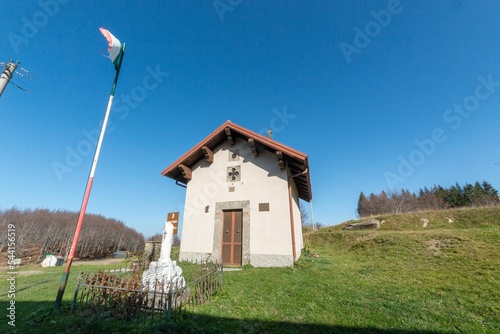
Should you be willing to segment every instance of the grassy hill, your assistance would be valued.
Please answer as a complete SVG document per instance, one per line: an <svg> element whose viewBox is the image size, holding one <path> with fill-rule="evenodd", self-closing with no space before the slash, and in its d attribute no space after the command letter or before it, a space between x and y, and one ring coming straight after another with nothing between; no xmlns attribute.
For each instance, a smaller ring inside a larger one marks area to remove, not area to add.
<svg viewBox="0 0 500 334"><path fill-rule="evenodd" d="M489 256L495 254L499 255L500 247L498 247L500 226L500 207L492 207L488 208L470 208L377 216L373 218L383 222L379 230L366 230L360 231L344 230L348 225L364 221L367 219L352 220L339 225L321 229L305 237L311 244L328 244L333 249L341 249L353 251L359 249L374 252L390 252L409 253L415 256L440 255L444 256L454 254L469 258L475 254L479 256L483 254ZM421 219L427 219L428 223L425 228Z"/></svg>
<svg viewBox="0 0 500 334"><path fill-rule="evenodd" d="M19 293L16 297L19 312L18 333L32 332L83 333L111 332L160 333L164 332L185 333L453 333L500 333L500 208L482 208L383 216L378 218L385 221L380 230L368 231L346 231L341 228L355 221L309 233L305 238L306 250L315 256L302 256L293 268L246 268L240 271L224 272L225 290L209 303L199 306L168 323L149 325L119 322L111 320L97 321L69 315L67 309L71 291L66 294L65 308L56 316L52 311L53 301L60 276L55 267L49 270L54 273L18 277ZM5 290L5 280L3 275L0 279L0 292ZM422 227L421 217L430 220L427 228ZM2 306L7 296L2 292L0 298ZM69 279L76 280L76 274Z"/></svg>
<svg viewBox="0 0 500 334"><path fill-rule="evenodd" d="M393 214L370 217L384 222L379 230L413 230L436 229L464 229L490 227L500 225L500 206L496 207L474 208L465 208L435 211L427 211L398 214ZM315 233L328 233L334 231L343 230L347 225L368 220L366 219L352 220L348 221L341 224L321 229ZM420 219L426 219L430 222L425 229ZM454 222L448 222L448 218Z"/></svg>

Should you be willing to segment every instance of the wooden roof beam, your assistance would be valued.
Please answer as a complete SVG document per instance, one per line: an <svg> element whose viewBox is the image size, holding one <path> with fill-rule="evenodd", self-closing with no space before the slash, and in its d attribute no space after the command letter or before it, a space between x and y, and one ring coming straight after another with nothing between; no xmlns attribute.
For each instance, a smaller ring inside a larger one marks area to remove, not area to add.
<svg viewBox="0 0 500 334"><path fill-rule="evenodd" d="M192 179L192 172L190 168L182 164L181 164L177 166L181 171L182 175L184 178L184 179L188 180L188 181Z"/></svg>
<svg viewBox="0 0 500 334"><path fill-rule="evenodd" d="M248 138L248 142L249 142L252 153L255 157L259 156L259 152L257 147L256 146L255 142L253 138Z"/></svg>
<svg viewBox="0 0 500 334"><path fill-rule="evenodd" d="M281 170L285 170L285 164L283 159L283 155L282 151L276 151L277 158L278 160L278 164Z"/></svg>
<svg viewBox="0 0 500 334"><path fill-rule="evenodd" d="M228 142L232 145L236 144L235 143L231 133L231 131L229 127L227 127L226 126L225 131L227 138Z"/></svg>
<svg viewBox="0 0 500 334"><path fill-rule="evenodd" d="M206 146L202 146L202 150L205 156L206 160L210 163L212 163L214 159L214 155L212 151Z"/></svg>
<svg viewBox="0 0 500 334"><path fill-rule="evenodd" d="M290 167L294 167L301 171L303 171L307 168L304 164L298 163L291 161L289 161L289 163Z"/></svg>
<svg viewBox="0 0 500 334"><path fill-rule="evenodd" d="M295 174L290 177L295 178L297 178L302 176L306 174L308 170L307 169L307 168L301 172Z"/></svg>
<svg viewBox="0 0 500 334"><path fill-rule="evenodd" d="M302 183L306 185L307 185L307 179L304 177L294 177L295 182L298 183L296 182Z"/></svg>

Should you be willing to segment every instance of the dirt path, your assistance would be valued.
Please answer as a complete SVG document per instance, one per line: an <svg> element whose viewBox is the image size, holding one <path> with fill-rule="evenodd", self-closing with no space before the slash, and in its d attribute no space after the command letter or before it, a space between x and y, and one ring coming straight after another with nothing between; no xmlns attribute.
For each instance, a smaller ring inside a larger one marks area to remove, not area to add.
<svg viewBox="0 0 500 334"><path fill-rule="evenodd" d="M74 261L71 266L92 265L102 265L117 264L124 260L125 259L111 258L107 258L103 259L83 261ZM28 275L44 273L43 268L39 269L41 270L20 270L19 273L20 276L26 276ZM9 267L8 266L1 266L0 269L0 273L4 274L4 270L6 273L9 269ZM64 263L62 267L66 266L65 265Z"/></svg>
<svg viewBox="0 0 500 334"><path fill-rule="evenodd" d="M105 265L118 263L124 260L125 259L113 258L107 258L103 259L94 260L82 261L74 261L72 264L72 266L84 265Z"/></svg>

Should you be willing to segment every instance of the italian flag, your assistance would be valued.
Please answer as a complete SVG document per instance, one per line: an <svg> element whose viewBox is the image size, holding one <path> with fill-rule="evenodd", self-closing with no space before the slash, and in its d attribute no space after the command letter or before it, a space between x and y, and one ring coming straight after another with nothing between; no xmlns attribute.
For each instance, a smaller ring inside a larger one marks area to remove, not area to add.
<svg viewBox="0 0 500 334"><path fill-rule="evenodd" d="M108 42L108 47L109 57L111 61L112 61L114 65L116 70L118 70L118 68L119 62L123 52L123 48L121 42L113 35L107 30L103 28L99 28L101 32L107 40Z"/></svg>

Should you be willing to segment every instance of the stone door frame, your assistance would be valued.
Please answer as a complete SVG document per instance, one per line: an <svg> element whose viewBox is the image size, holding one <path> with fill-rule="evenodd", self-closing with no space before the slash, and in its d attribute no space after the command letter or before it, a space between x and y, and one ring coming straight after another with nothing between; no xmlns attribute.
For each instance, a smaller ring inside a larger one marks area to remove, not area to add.
<svg viewBox="0 0 500 334"><path fill-rule="evenodd" d="M217 260L222 262L222 257L223 213L224 210L242 210L242 232L243 236L242 245L242 265L250 263L250 201L239 201L217 202L215 205L215 210L213 244L212 256Z"/></svg>

